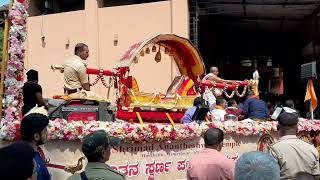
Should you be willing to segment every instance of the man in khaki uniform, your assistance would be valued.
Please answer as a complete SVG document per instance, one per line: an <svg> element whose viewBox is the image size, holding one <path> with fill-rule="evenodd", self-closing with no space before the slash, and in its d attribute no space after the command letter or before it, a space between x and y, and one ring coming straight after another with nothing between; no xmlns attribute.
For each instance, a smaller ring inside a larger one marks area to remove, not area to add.
<svg viewBox="0 0 320 180"><path fill-rule="evenodd" d="M86 137L85 138L82 146L82 150L84 154L88 160L88 163L85 169L85 171L79 174L77 173L68 178L68 180L125 180L125 176L119 172L112 169L109 165L104 163L109 160L111 152L111 148L120 144L120 140L118 138L110 137L108 135L104 130L100 130L94 132Z"/></svg>
<svg viewBox="0 0 320 180"><path fill-rule="evenodd" d="M298 129L297 126L299 120L296 113L290 113L284 112L277 117L278 123L278 132L280 137L279 141L272 146L270 150L273 157L277 160L281 170L280 177L282 179L293 179L298 172L306 172L311 174L314 176L320 176L319 161L319 154L314 146L303 141L296 137L296 133Z"/></svg>
<svg viewBox="0 0 320 180"><path fill-rule="evenodd" d="M78 43L75 47L75 55L70 58L65 62L64 67L64 90L65 94L69 96L69 98L74 99L88 99L100 101L104 101L105 99L101 97L101 96L94 92L90 91L90 88L89 77L87 73L87 69L86 65L83 61L87 59L89 56L89 50L87 45L82 43Z"/></svg>
<svg viewBox="0 0 320 180"><path fill-rule="evenodd" d="M86 65L83 61L87 59L89 56L89 50L87 45L82 43L78 43L75 47L74 51L75 55L70 58L65 62L64 67L64 90L66 94L70 94L78 92L82 90L90 91L90 86L87 72L86 71Z"/></svg>

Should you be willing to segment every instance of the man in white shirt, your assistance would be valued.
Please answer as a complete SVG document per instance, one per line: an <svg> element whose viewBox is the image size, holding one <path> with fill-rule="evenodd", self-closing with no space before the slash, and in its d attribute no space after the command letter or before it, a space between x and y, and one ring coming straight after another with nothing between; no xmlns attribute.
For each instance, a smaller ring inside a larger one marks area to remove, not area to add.
<svg viewBox="0 0 320 180"><path fill-rule="evenodd" d="M226 113L225 109L226 105L226 100L223 98L222 97L218 97L216 100L216 104L215 109L211 111L212 120L215 121L224 121Z"/></svg>
<svg viewBox="0 0 320 180"><path fill-rule="evenodd" d="M229 83L231 84L235 81L230 80L226 80L218 77L219 72L217 67L214 67L214 66L210 68L210 73L207 74L203 79L203 81L209 80L213 81L217 83Z"/></svg>
<svg viewBox="0 0 320 180"><path fill-rule="evenodd" d="M89 50L87 45L82 43L78 43L75 47L75 55L70 58L65 62L64 67L64 90L67 95L78 92L82 90L90 91L90 87L88 75L86 71L86 65L83 61L87 59L89 56Z"/></svg>

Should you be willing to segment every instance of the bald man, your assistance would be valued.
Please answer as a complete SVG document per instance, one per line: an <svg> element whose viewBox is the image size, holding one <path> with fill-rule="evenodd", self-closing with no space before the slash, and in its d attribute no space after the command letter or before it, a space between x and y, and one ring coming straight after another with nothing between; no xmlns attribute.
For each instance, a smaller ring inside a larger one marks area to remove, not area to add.
<svg viewBox="0 0 320 180"><path fill-rule="evenodd" d="M226 80L218 77L219 72L217 67L214 67L214 66L210 68L210 73L207 74L203 79L203 81L209 80L219 83L229 83L231 84L235 81L230 80Z"/></svg>

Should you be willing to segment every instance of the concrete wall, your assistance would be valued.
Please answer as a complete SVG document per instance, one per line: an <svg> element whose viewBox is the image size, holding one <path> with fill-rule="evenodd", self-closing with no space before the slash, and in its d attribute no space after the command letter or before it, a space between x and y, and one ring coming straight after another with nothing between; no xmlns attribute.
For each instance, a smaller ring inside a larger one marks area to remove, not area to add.
<svg viewBox="0 0 320 180"><path fill-rule="evenodd" d="M27 70L33 68L39 71L40 84L43 86L43 92L45 97L51 97L54 95L63 93L63 75L58 72L52 72L49 67L53 64L62 64L67 58L73 54L74 45L79 42L83 42L89 45L90 51L90 56L87 62L89 67L97 67L111 69L124 53L130 45L136 42L161 33L174 33L183 37L188 37L188 6L187 1L181 0L165 1L152 3L113 7L98 8L97 1L90 0L86 0L85 5L85 10L42 16L29 17L28 22L27 56L25 66ZM133 75L137 78L140 88L146 92L165 92L171 82L171 80L177 73L175 65L168 57L164 57L160 64L156 64L154 60L154 53L139 59L141 60L132 69ZM93 89L102 95L106 95L106 88L99 83ZM114 45L115 37L118 37L118 46ZM40 41L43 35L45 38L45 42ZM91 76L91 83L96 76ZM66 47L69 42L69 48Z"/></svg>
<svg viewBox="0 0 320 180"><path fill-rule="evenodd" d="M84 22L85 11L77 11L75 12L65 13L43 16L37 16L28 18L28 35L26 44L27 48L25 63L26 71L30 69L35 69L39 71L39 82L42 86L45 97L51 97L55 94L63 94L63 78L62 74L56 72L52 72L50 68L51 64L62 64L67 58L73 54L73 48L76 42L84 42L86 35L84 30L85 26L85 20ZM65 47L69 39L70 45L68 49ZM45 37L44 41L41 40L41 37Z"/></svg>

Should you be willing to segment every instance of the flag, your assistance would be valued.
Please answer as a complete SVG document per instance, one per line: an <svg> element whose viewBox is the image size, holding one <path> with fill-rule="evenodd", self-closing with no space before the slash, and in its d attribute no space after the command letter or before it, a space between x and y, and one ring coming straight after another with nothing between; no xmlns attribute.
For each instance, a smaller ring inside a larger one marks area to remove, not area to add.
<svg viewBox="0 0 320 180"><path fill-rule="evenodd" d="M314 111L316 109L317 105L317 98L315 93L313 84L312 80L308 80L308 82L306 92L305 99L304 101L310 100L311 102L312 107L312 111Z"/></svg>

